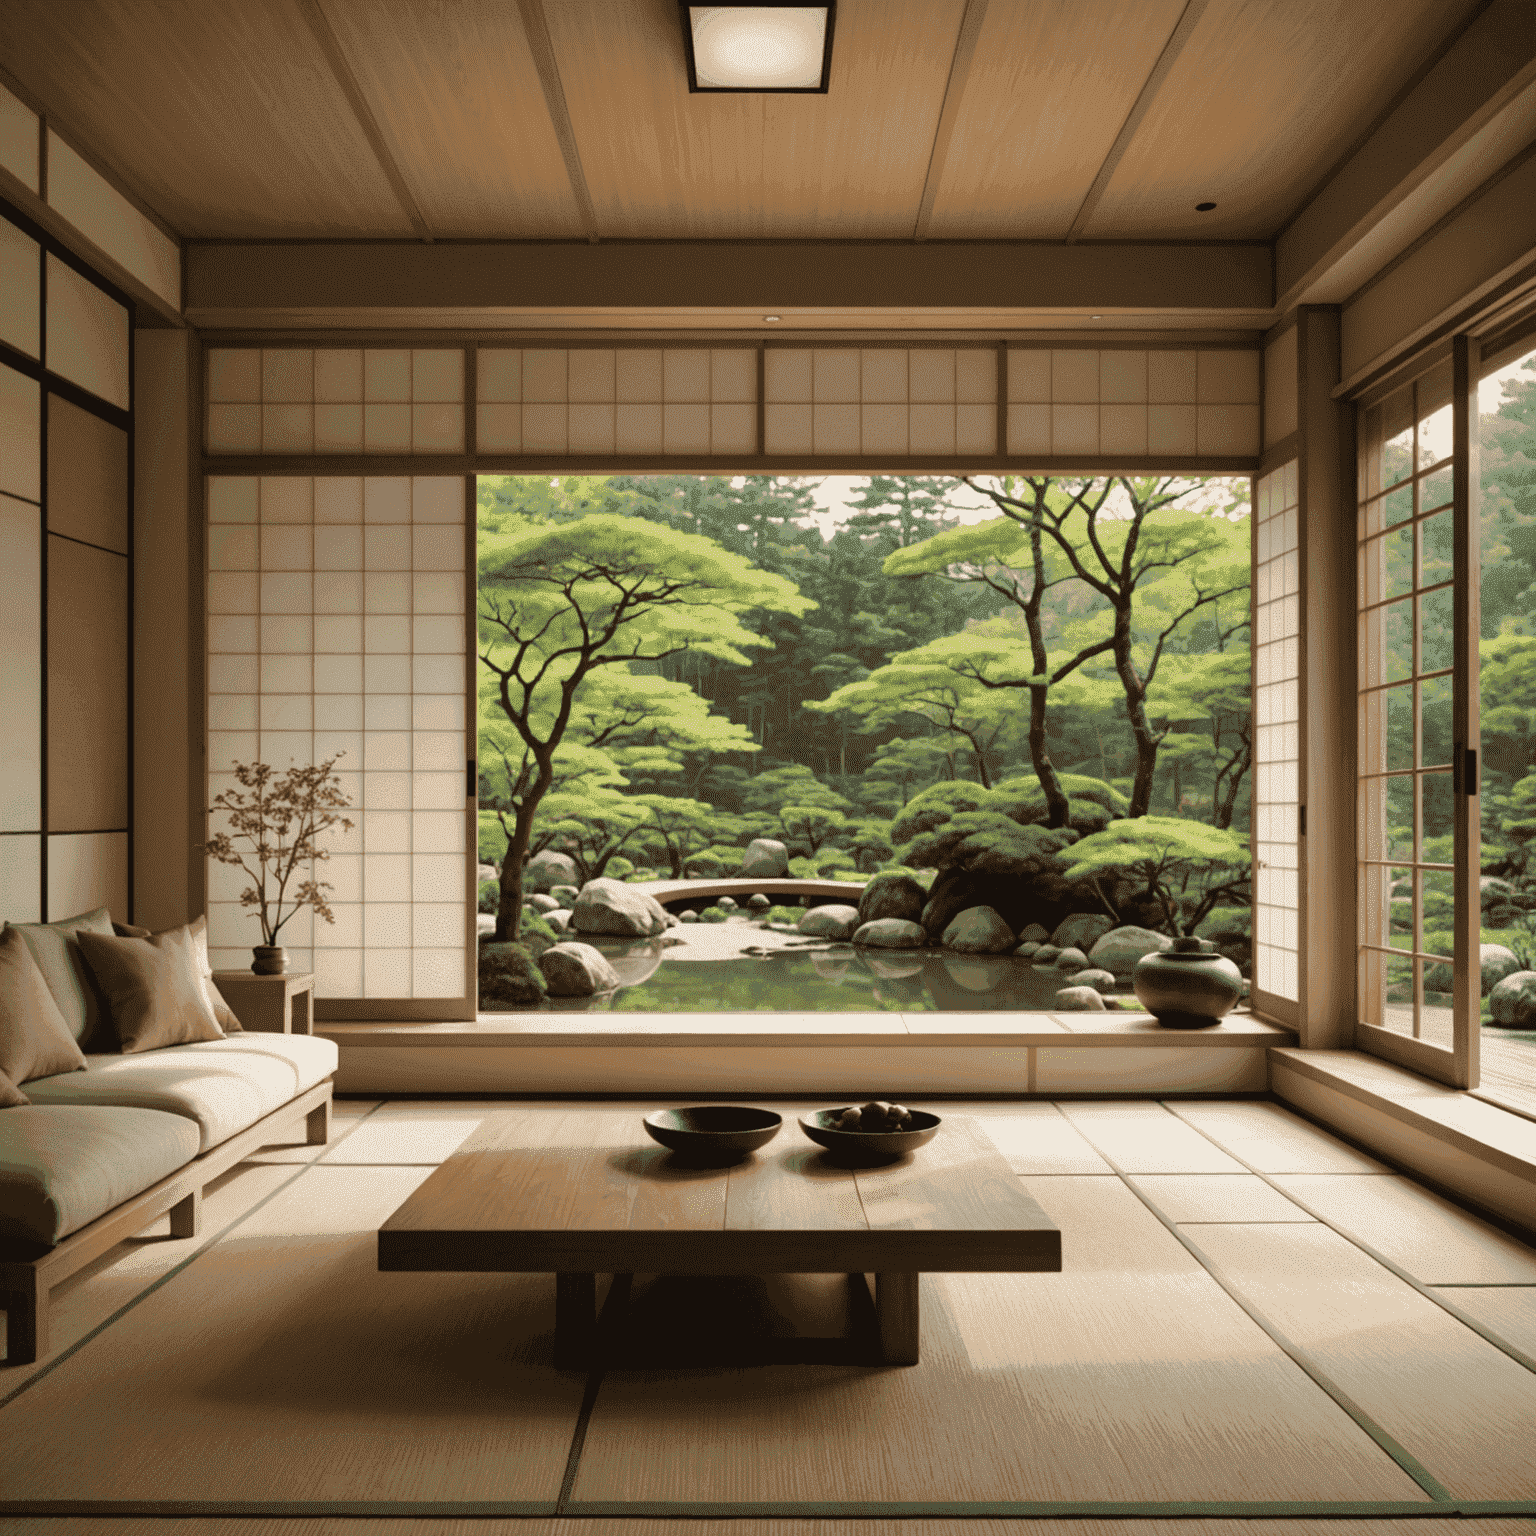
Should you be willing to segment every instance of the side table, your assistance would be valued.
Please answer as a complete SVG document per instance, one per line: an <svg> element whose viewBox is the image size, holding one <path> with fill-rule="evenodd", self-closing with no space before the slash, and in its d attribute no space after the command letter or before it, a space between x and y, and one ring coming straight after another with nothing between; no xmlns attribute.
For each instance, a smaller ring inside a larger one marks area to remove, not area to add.
<svg viewBox="0 0 1536 1536"><path fill-rule="evenodd" d="M314 974L306 972L288 972L275 975L262 975L239 970L213 972L213 981L245 1031L290 1033L308 1035L312 1033Z"/></svg>

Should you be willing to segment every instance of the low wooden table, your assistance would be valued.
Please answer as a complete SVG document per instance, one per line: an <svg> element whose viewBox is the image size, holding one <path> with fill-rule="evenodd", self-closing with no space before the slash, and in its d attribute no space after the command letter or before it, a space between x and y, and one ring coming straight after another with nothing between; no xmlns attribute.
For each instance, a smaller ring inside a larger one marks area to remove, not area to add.
<svg viewBox="0 0 1536 1536"><path fill-rule="evenodd" d="M896 1162L868 1168L841 1166L805 1137L791 1113L775 1140L740 1163L711 1169L687 1165L648 1139L641 1123L648 1106L628 1105L553 1112L497 1111L394 1212L378 1233L378 1268L385 1271L551 1272L556 1275L556 1348L560 1364L585 1365L596 1343L596 1274L753 1275L832 1273L875 1274L875 1333L857 1351L873 1363L916 1364L919 1357L918 1276L923 1271L1059 1272L1060 1232L1029 1195L974 1118L948 1116L936 1140Z"/></svg>
<svg viewBox="0 0 1536 1536"><path fill-rule="evenodd" d="M310 1035L313 1031L313 1004L314 974L306 972L288 972L260 975L246 971L217 971L213 973L214 983L246 1032L277 1032Z"/></svg>

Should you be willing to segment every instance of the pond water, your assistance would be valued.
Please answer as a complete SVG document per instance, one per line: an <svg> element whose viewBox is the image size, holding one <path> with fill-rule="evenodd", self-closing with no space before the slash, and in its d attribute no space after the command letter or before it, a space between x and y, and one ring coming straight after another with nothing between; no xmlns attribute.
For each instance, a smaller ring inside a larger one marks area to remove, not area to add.
<svg viewBox="0 0 1536 1536"><path fill-rule="evenodd" d="M686 1012L927 1012L1052 1011L1056 991L1071 981L1051 967L1037 967L1011 956L962 955L937 949L894 951L822 943L810 948L803 940L737 916L726 924L675 927L662 939L625 939L573 934L603 952L620 976L621 985L613 993L587 998L547 998L537 1011ZM482 1013L527 1011L483 1004ZM768 951L760 954L743 953L748 947Z"/></svg>

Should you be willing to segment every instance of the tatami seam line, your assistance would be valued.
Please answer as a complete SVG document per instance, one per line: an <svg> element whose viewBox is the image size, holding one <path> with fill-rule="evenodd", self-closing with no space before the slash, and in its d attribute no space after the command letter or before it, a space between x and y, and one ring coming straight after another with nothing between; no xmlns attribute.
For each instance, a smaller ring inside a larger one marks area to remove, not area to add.
<svg viewBox="0 0 1536 1536"><path fill-rule="evenodd" d="M1443 1519L1495 1515L1536 1517L1536 1499L1507 1501L1455 1499L1443 1501L955 1501L752 1501L572 1501L558 1512L551 1501L505 1500L74 1500L0 1500L0 1515L235 1516L495 1517L500 1516L659 1518L894 1518L936 1516L956 1518L1017 1517L1235 1517L1239 1518L1374 1517Z"/></svg>
<svg viewBox="0 0 1536 1536"><path fill-rule="evenodd" d="M314 1157L298 1165L295 1174L219 1230L213 1233L190 1254L127 1301L71 1345L65 1348L12 1391L0 1398L0 1409L5 1408L24 1392L49 1375L68 1359L156 1291L182 1272L221 1240L313 1168L325 1152L344 1141L380 1106L376 1105L365 1114L359 1116L348 1130L325 1148L320 1149ZM261 1166L285 1166L281 1164L262 1164Z"/></svg>
<svg viewBox="0 0 1536 1536"><path fill-rule="evenodd" d="M1343 1229L1300 1197L1276 1183L1275 1178L1250 1164L1218 1143L1199 1126L1188 1120L1165 1101L1158 1101L1171 1114L1267 1184L1279 1194L1358 1249L1374 1261L1529 1371L1536 1372L1536 1359L1494 1333L1484 1324L1417 1279L1365 1241ZM1454 1288L1473 1288L1469 1284Z"/></svg>
<svg viewBox="0 0 1536 1536"><path fill-rule="evenodd" d="M1414 1456L1361 1408L1329 1376L1228 1282L1204 1253L1132 1183L1130 1177L1102 1147L1095 1145L1095 1150L1109 1164L1125 1186L1175 1238L1246 1315L1376 1442L1438 1505L1452 1502L1452 1495ZM1086 1138L1088 1134L1057 1107L1058 1114Z"/></svg>

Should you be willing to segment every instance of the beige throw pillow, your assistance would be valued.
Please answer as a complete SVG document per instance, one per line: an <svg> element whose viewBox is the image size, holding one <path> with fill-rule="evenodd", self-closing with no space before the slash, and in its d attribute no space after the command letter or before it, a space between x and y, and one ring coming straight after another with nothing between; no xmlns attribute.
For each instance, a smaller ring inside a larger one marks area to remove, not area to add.
<svg viewBox="0 0 1536 1536"><path fill-rule="evenodd" d="M111 1031L92 977L81 955L76 939L82 930L109 936L114 929L106 907L46 924L9 924L24 937L73 1038L90 1049L111 1049Z"/></svg>
<svg viewBox="0 0 1536 1536"><path fill-rule="evenodd" d="M204 984L204 990L217 1021L226 1034L244 1032L240 1022L227 1003L214 980L207 945L207 925L205 916L198 916L188 927L193 940L196 959Z"/></svg>
<svg viewBox="0 0 1536 1536"><path fill-rule="evenodd" d="M196 959L195 943L187 925L142 939L82 933L79 938L80 949L100 988L124 1053L133 1053L191 1042L224 1038L207 997Z"/></svg>
<svg viewBox="0 0 1536 1536"><path fill-rule="evenodd" d="M30 1104L31 1100L21 1092L4 1072L0 1072L0 1108L20 1106Z"/></svg>
<svg viewBox="0 0 1536 1536"><path fill-rule="evenodd" d="M0 937L0 1073L13 1084L85 1068L86 1062L21 931L8 927Z"/></svg>

